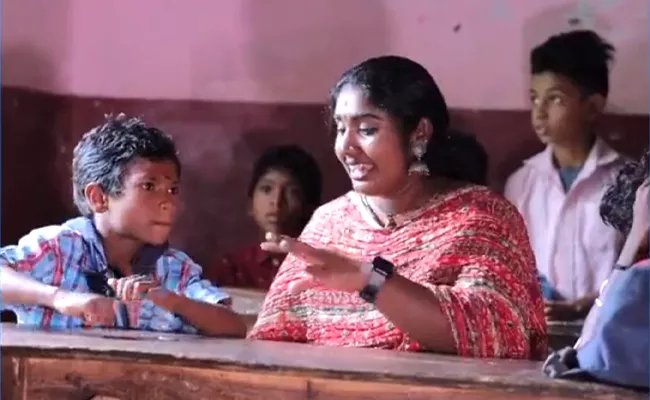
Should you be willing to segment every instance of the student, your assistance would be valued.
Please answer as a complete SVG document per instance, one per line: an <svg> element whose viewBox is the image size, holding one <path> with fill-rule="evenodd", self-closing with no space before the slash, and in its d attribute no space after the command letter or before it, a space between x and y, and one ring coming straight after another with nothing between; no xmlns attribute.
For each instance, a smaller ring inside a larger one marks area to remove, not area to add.
<svg viewBox="0 0 650 400"><path fill-rule="evenodd" d="M228 308L229 300L227 295L201 278L201 268L185 254L168 246L167 241L177 214L181 167L173 140L161 131L136 118L128 119L122 114L115 118L108 116L107 121L84 135L74 150L72 166L73 196L75 205L82 216L68 221L61 225L39 228L24 236L18 244L0 249L0 287L3 303L16 313L19 324L58 328L97 326L176 332L197 332L209 335L241 337L245 335L245 326L242 320Z"/></svg>
<svg viewBox="0 0 650 400"><path fill-rule="evenodd" d="M248 196L250 203L250 214L258 227L261 238L266 231L284 235L298 236L310 218L313 212L321 204L322 180L321 171L312 156L298 146L289 145L268 148L255 163L248 189ZM222 257L213 264L210 272L212 280L222 286L261 289L268 289L284 258L284 254L262 251L257 240L251 245Z"/></svg>
<svg viewBox="0 0 650 400"><path fill-rule="evenodd" d="M506 197L515 204L525 219L541 277L546 284L545 293L553 292L547 296L546 315L549 320L571 320L584 318L596 297L600 284L607 278L616 259L622 243L622 237L615 229L604 224L598 216L598 209L601 198L616 171L625 160L597 136L598 120L604 109L609 89L608 64L613 58L614 48L594 32L582 30L559 34L552 37L532 51L530 59L532 72L530 95L532 107L532 125L540 140L548 146L544 151L525 161L523 166L508 179L505 190Z"/></svg>

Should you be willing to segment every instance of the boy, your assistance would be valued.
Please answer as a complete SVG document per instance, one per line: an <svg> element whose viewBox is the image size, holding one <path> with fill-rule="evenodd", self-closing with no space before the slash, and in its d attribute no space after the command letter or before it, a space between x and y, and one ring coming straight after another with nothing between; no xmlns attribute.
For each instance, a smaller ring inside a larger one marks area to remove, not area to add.
<svg viewBox="0 0 650 400"><path fill-rule="evenodd" d="M244 337L245 326L242 320L228 308L229 299L227 295L201 278L201 269L185 254L168 246L167 241L177 213L180 172L180 165L172 139L161 131L135 118L128 119L122 114L116 118L108 117L106 122L84 135L74 150L72 168L74 203L82 216L68 221L61 225L36 229L21 239L18 245L0 248L0 287L3 303L16 312L19 324L38 325L45 327L68 328L88 325L176 332L198 332L208 335Z"/></svg>
<svg viewBox="0 0 650 400"><path fill-rule="evenodd" d="M248 195L250 203L250 214L258 227L262 237L268 231L297 238L311 217L314 210L321 204L322 174L315 159L303 149L294 145L269 147L256 161L248 188ZM223 286L268 290L284 258L283 254L275 254L266 252L260 248L259 241L244 248L221 257L213 265L209 272L213 281Z"/></svg>
<svg viewBox="0 0 650 400"><path fill-rule="evenodd" d="M505 190L506 197L515 204L525 219L542 281L550 284L546 310L548 320L573 320L585 317L597 295L600 284L608 277L620 249L623 237L614 229L604 224L599 217L600 200L616 171L625 160L596 135L597 121L604 109L609 89L609 62L613 59L614 48L592 31L582 30L559 34L550 38L531 52L531 81L532 125L540 140L548 146L544 151L525 161L523 166L508 179Z"/></svg>

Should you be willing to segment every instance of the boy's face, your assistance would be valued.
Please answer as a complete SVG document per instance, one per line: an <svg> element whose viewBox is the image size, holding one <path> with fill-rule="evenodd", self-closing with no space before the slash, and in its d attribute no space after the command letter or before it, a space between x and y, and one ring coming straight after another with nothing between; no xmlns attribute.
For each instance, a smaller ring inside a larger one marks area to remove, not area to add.
<svg viewBox="0 0 650 400"><path fill-rule="evenodd" d="M603 97L598 95L588 98L584 98L580 90L567 78L551 73L542 73L532 76L530 93L532 126L542 143L568 146L581 144L590 138L591 123L600 111L596 97Z"/></svg>
<svg viewBox="0 0 650 400"><path fill-rule="evenodd" d="M251 201L251 212L254 219L260 229L266 232L270 232L289 235L295 234L295 231L302 228L297 226L300 222L303 211L303 202L302 193L299 186L291 175L285 171L272 169L261 176L254 188Z"/></svg>
<svg viewBox="0 0 650 400"><path fill-rule="evenodd" d="M156 245L164 244L167 240L176 219L179 202L179 178L178 169L173 161L151 161L143 159L136 159L127 168L123 177L121 194L117 196L109 196L107 200L107 207L105 218L114 231L121 235L147 244Z"/></svg>

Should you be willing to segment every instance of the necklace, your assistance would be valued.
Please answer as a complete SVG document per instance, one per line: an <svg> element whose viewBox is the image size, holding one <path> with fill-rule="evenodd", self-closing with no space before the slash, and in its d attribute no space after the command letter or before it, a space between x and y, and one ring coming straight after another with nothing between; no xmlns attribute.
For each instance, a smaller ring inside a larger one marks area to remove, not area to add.
<svg viewBox="0 0 650 400"><path fill-rule="evenodd" d="M393 213L386 214L386 221L384 224L369 203L366 196L362 194L361 199L362 203L369 212L377 224L384 227L386 229L394 229L397 225Z"/></svg>

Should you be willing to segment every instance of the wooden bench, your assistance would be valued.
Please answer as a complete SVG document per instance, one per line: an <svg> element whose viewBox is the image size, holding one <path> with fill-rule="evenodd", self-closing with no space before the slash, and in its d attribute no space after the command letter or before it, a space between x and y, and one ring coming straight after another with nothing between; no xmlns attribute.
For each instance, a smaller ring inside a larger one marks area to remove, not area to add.
<svg viewBox="0 0 650 400"><path fill-rule="evenodd" d="M2 372L2 400L96 400L261 399L295 400L302 399L501 399L506 400L547 399L646 399L647 395L597 384L551 380L541 375L541 363L509 360L483 360L427 354L411 354L369 349L326 348L300 344L204 338L199 336L163 334L149 332L93 330L45 331L3 324L1 328Z"/></svg>

